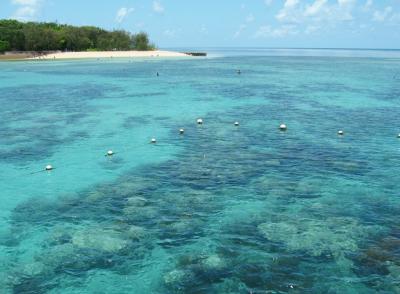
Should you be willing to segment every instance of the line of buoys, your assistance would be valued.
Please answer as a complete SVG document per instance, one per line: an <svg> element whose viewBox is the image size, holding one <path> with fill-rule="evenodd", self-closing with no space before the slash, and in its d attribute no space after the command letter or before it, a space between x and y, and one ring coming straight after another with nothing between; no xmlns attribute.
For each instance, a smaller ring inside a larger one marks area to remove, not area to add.
<svg viewBox="0 0 400 294"><path fill-rule="evenodd" d="M45 166L44 170L32 173L30 174L34 174L40 172L46 171L50 171L54 170L54 167L50 164L49 164ZM287 125L285 124L280 124L279 126L279 130L284 131L288 130L287 129ZM110 157L116 154L112 150L108 150L106 154L105 153L106 158L107 156ZM203 124L203 120L204 119L200 118L196 120L198 125L202 125ZM185 133L185 129L184 128L180 128L179 130L179 134L183 135ZM157 142L156 138L152 138L150 141L151 144L156 144ZM340 136L342 136L344 135L344 131L342 130L340 130L336 133ZM237 121L235 121L234 124L234 126L238 126L241 124ZM400 139L400 132L396 137Z"/></svg>

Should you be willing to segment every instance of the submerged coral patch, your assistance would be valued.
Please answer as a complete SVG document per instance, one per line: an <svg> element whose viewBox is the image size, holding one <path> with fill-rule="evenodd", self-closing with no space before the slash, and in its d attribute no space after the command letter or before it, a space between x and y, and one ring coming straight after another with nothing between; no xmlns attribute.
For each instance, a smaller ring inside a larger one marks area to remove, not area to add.
<svg viewBox="0 0 400 294"><path fill-rule="evenodd" d="M387 69L382 60L276 57L233 57L202 60L157 61L147 60L135 62L102 60L65 63L29 64L30 73L41 79L31 87L3 86L0 132L1 168L3 181L0 185L3 196L0 235L0 291L7 293L93 293L97 292L146 293L348 293L399 292L398 278L400 265L398 219L400 205L397 195L400 180L397 130L392 130L398 121L399 108L393 103L396 87L386 79ZM286 132L280 132L278 127L283 121L288 127ZM54 167L51 171L39 170L50 164ZM345 136L336 136L339 129L345 130ZM149 144L151 138L157 138L157 144ZM203 124L195 124L201 117ZM112 149L112 156L104 156Z"/></svg>

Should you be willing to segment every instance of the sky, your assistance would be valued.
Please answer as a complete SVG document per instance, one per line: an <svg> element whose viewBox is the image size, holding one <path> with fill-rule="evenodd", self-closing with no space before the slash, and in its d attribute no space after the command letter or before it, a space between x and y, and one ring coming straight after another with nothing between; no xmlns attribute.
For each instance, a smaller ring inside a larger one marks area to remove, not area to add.
<svg viewBox="0 0 400 294"><path fill-rule="evenodd" d="M75 25L93 25L108 29L122 29L133 33L141 31L147 32L154 43L160 48L177 47L256 47L301 48L385 48L400 49L400 0L196 0L42 0L0 0L0 18L10 18L25 21L53 21Z"/></svg>

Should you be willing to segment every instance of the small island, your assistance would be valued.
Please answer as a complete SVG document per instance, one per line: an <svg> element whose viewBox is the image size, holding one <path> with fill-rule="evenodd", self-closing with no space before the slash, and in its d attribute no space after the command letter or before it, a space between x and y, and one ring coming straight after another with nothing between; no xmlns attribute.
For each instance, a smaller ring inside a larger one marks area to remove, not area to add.
<svg viewBox="0 0 400 294"><path fill-rule="evenodd" d="M185 53L156 50L156 46L150 42L148 35L144 32L140 32L135 34L122 30L116 30L110 31L94 26L83 26L79 27L51 22L22 22L15 20L0 20L0 59L64 59L87 58L104 58L123 57L127 58L142 57L181 57L191 55Z"/></svg>

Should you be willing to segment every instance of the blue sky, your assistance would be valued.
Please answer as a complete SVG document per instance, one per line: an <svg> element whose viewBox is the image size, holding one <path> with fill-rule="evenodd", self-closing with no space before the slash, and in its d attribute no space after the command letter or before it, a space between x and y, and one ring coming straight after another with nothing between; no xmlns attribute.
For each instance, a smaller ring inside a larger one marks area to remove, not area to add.
<svg viewBox="0 0 400 294"><path fill-rule="evenodd" d="M94 25L109 29L124 29L132 32L147 31L152 39L159 47L210 47L214 46L257 47L377 48L400 48L400 0L199 0L103 0L0 0L0 18L13 18L21 20L52 21L77 25Z"/></svg>

